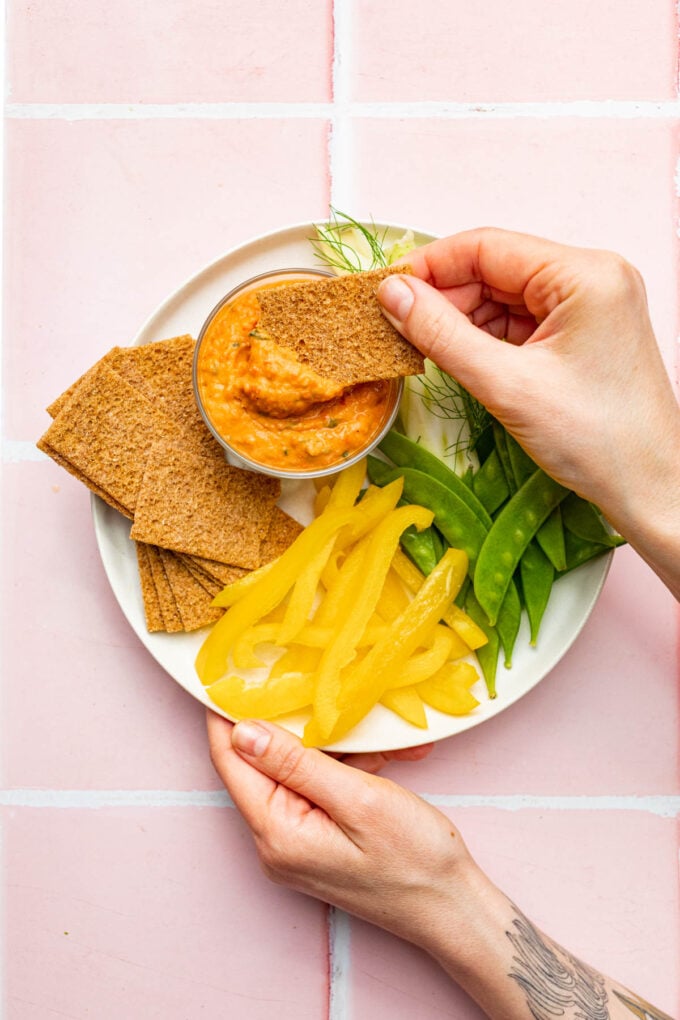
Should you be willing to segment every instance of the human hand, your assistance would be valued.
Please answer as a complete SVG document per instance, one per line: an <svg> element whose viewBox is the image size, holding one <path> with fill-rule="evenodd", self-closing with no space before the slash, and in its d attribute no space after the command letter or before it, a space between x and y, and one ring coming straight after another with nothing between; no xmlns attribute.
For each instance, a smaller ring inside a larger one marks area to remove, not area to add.
<svg viewBox="0 0 680 1020"><path fill-rule="evenodd" d="M607 252L575 248L508 231L481 229L441 239L408 254L414 276L388 277L377 292L388 318L412 343L454 377L497 417L541 467L564 485L593 501L679 595L680 591L677 538L680 515L680 412L649 321L644 285L637 271L619 256Z"/></svg>
<svg viewBox="0 0 680 1020"><path fill-rule="evenodd" d="M446 816L397 784L348 766L315 749L303 748L298 738L269 722L243 722L235 725L209 711L207 721L212 762L252 833L264 873L274 881L329 902L437 953L444 931L449 946L457 915L463 916L463 891L474 885L477 871L458 833Z"/></svg>

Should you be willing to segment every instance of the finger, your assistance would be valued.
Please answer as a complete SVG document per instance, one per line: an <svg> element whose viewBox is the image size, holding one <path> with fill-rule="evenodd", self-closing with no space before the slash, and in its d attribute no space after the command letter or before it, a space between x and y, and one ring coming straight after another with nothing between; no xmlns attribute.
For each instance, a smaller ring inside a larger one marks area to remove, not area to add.
<svg viewBox="0 0 680 1020"><path fill-rule="evenodd" d="M433 242L409 253L408 260L414 275L440 289L456 287L474 282L485 284L489 289L489 296L496 300L517 303L517 297L522 296L529 310L534 315L544 319L564 296L564 289L570 286L569 274L563 271L564 266L578 258L578 250L539 237L493 228L484 228L456 234Z"/></svg>
<svg viewBox="0 0 680 1020"><path fill-rule="evenodd" d="M341 759L344 763L353 767L372 774L376 774L387 765L393 762L418 761L427 757L434 747L434 742L414 747L383 752L359 753L345 754Z"/></svg>
<svg viewBox="0 0 680 1020"><path fill-rule="evenodd" d="M267 803L277 786L276 782L252 766L239 755L233 747L232 738L234 724L208 709L206 714L207 728L211 759L216 770L237 808L251 828L256 830L258 823L263 817L262 806Z"/></svg>
<svg viewBox="0 0 680 1020"><path fill-rule="evenodd" d="M514 347L500 343L486 332L476 327L436 289L423 281L408 275L393 275L385 279L378 288L377 295L385 313L394 326L425 355L456 379L485 405L495 397L491 388L498 389L498 378L503 379L506 368L510 368L509 359L517 353Z"/></svg>
<svg viewBox="0 0 680 1020"><path fill-rule="evenodd" d="M356 801L369 778L316 749L303 747L299 739L287 731L269 722L248 720L236 724L232 733L232 744L242 759L272 781L281 784L321 808L345 831L353 830L353 820L356 816Z"/></svg>

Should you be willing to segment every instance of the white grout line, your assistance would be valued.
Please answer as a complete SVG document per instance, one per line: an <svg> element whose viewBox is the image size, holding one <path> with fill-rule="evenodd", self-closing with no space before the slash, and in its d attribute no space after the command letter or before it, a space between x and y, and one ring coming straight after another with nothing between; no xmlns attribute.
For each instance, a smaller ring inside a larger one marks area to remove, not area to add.
<svg viewBox="0 0 680 1020"><path fill-rule="evenodd" d="M26 788L0 790L0 806L21 808L96 809L115 807L142 807L161 808L176 807L199 808L214 808L235 807L226 791L118 790L55 790ZM680 817L680 795L649 795L541 796L525 794L493 795L457 795L420 793L421 797L432 805L453 809L486 808L509 811L531 810L554 811L624 811L650 814L666 818Z"/></svg>
<svg viewBox="0 0 680 1020"><path fill-rule="evenodd" d="M171 104L119 103L80 104L76 103L7 103L6 116L10 119L106 120L115 119L252 119L311 118L330 119L333 124L352 118L409 119L487 119L547 118L676 119L680 117L680 100L654 101L597 101L472 103L437 101L352 102L349 97L348 46L350 9L342 3L336 3L334 25L333 102L261 103L186 103Z"/></svg>
<svg viewBox="0 0 680 1020"><path fill-rule="evenodd" d="M351 1014L350 1004L351 936L351 918L343 911L331 906L328 910L329 981L329 999L328 1020L350 1020Z"/></svg>

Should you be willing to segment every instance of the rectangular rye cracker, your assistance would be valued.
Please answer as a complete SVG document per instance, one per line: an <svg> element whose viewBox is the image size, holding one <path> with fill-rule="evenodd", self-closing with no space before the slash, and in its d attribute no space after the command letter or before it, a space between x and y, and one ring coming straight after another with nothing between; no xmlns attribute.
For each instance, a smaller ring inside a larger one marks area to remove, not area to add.
<svg viewBox="0 0 680 1020"><path fill-rule="evenodd" d="M236 468L228 464L218 449L212 456L190 452L181 445L162 441L153 445L147 463L137 501L131 538L183 553L251 569L260 565L260 546L267 532L276 501L280 494L280 483L275 479Z"/></svg>
<svg viewBox="0 0 680 1020"><path fill-rule="evenodd" d="M140 392L102 362L85 376L38 443L38 447L59 462L98 494L131 517L134 511L148 453L156 438L177 438L181 433L179 427Z"/></svg>
<svg viewBox="0 0 680 1020"><path fill-rule="evenodd" d="M388 321L382 313L376 294L379 283L391 273L411 273L408 266L394 266L381 269L317 281L303 282L259 292L258 299L262 312L257 328L277 343L293 350L300 361L308 365L321 376L332 379L346 386L358 383L423 373L424 358Z"/></svg>

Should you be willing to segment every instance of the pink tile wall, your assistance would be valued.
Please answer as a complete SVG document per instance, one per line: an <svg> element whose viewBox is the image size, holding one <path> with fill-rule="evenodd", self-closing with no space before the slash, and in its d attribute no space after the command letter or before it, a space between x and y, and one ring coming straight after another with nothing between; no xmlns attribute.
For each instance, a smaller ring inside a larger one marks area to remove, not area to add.
<svg viewBox="0 0 680 1020"><path fill-rule="evenodd" d="M10 97L13 102L62 103L109 103L264 102L326 101L330 98L331 0L289 0L284 4L271 0L193 3L188 0L170 0L147 4L124 0L111 5L97 0L84 6L71 0L62 0L38 7L29 2L14 0L8 4L10 47L8 53Z"/></svg>
<svg viewBox="0 0 680 1020"><path fill-rule="evenodd" d="M662 0L632 0L623 7L612 3L575 0L568 4L547 4L541 0L521 0L509 7L501 0L493 0L482 5L424 0L416 5L406 0L394 0L387 11L383 6L354 0L352 8L357 36L353 64L353 95L364 101L385 101L530 102L592 100L662 100L676 97L676 68L675 25L672 6Z"/></svg>
<svg viewBox="0 0 680 1020"><path fill-rule="evenodd" d="M356 216L408 223L441 234L486 223L537 233L570 243L619 249L646 278L652 317L669 370L677 367L677 176L679 125L676 12L662 0L576 0L568 5L438 2L374 4L336 0L118 3L8 0L4 223L2 634L0 685L3 1012L12 1020L41 1020L50 1015L253 1020L266 1017L478 1020L480 1011L419 952L362 923L336 918L347 937L330 953L326 908L266 882L257 867L249 834L224 795L207 757L203 711L154 662L129 628L107 583L94 538L88 493L31 445L48 423L43 407L110 345L127 343L162 299L212 259L256 234L325 215L330 201ZM387 775L434 799L458 824L479 861L537 922L576 952L674 1014L680 1001L678 876L679 724L677 605L631 549L618 551L601 599L579 639L555 670L527 697L481 727L439 743L425 763L389 766Z"/></svg>

